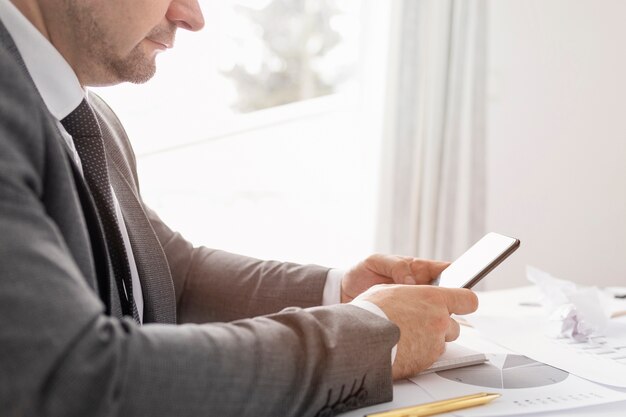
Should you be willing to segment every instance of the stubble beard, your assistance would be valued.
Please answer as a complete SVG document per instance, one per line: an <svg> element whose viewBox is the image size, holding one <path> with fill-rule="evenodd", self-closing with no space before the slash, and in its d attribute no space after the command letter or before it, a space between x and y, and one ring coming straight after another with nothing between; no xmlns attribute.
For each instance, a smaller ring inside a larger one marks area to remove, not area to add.
<svg viewBox="0 0 626 417"><path fill-rule="evenodd" d="M69 14L76 22L80 22L74 33L76 42L80 42L81 58L81 66L82 78L87 81L87 85L109 85L127 82L138 84L144 83L151 79L156 73L156 54L145 49L145 42L140 42L128 53L120 56L119 49L120 45L113 44L109 33L93 15L81 7L78 0L67 0ZM169 27L155 27L146 37L150 38L173 40L176 28L174 24Z"/></svg>
<svg viewBox="0 0 626 417"><path fill-rule="evenodd" d="M103 63L109 67L107 72L111 73L121 82L129 82L137 84L143 84L150 80L156 73L156 66L155 57L147 56L142 50L141 45L137 45L126 57L115 59L111 59Z"/></svg>
<svg viewBox="0 0 626 417"><path fill-rule="evenodd" d="M120 57L116 59L111 56L105 64L108 64L110 71L121 81L125 81L137 84L141 84L150 80L156 74L156 53L152 52L146 52L144 49L144 41L133 48L129 54L124 57ZM172 24L167 27L156 27L145 36L149 39L164 40L173 43L175 35L176 26Z"/></svg>

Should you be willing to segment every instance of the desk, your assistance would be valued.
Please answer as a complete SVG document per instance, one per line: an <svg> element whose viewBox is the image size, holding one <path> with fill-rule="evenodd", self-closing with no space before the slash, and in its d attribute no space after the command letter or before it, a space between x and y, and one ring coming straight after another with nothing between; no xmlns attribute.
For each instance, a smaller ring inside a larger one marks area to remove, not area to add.
<svg viewBox="0 0 626 417"><path fill-rule="evenodd" d="M361 417L366 414L433 401L434 400L421 388L408 380L404 380L394 383L394 397L393 401L344 413L339 416L344 417ZM554 417L587 417L591 416L610 417L624 417L626 414L626 402L618 402L605 405L565 410L561 412L557 412L525 414L529 416ZM493 343L481 337L475 329L465 326L461 326L461 332L459 338L456 342L467 347L481 352L490 353L512 353L511 351ZM453 416L454 414L448 413L439 415L445 417ZM484 306L491 309L496 307L492 305ZM626 388L620 390L626 393ZM620 319L626 319L626 317L620 317Z"/></svg>

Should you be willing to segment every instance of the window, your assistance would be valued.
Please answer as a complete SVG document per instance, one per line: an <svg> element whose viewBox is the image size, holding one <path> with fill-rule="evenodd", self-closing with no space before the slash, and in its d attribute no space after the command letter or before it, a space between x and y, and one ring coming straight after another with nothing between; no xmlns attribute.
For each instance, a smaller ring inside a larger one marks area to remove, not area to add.
<svg viewBox="0 0 626 417"><path fill-rule="evenodd" d="M233 108L237 111L249 112L331 94L344 90L355 78L357 60L359 23L359 2L340 0L273 0L265 1L251 0L245 1L239 0L234 3L225 15L229 23L220 43L222 45L221 72L234 86Z"/></svg>
<svg viewBox="0 0 626 417"><path fill-rule="evenodd" d="M371 43L372 30L364 31L365 16L380 18L380 11L363 11L374 1L338 0L234 0L223 2L201 2L207 23L202 33L179 33L176 47L159 57L157 76L144 86L125 85L95 90L109 102L124 124L137 153L143 198L173 227L195 243L253 256L342 267L368 254L373 246L378 137L371 128L374 118L364 115L364 77L372 67L362 53L364 42Z"/></svg>

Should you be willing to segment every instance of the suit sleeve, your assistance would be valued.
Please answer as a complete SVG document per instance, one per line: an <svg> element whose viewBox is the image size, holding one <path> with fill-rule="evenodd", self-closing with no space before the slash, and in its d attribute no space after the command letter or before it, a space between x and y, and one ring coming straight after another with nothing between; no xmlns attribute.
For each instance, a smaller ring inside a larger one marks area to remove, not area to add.
<svg viewBox="0 0 626 417"><path fill-rule="evenodd" d="M312 265L301 265L285 262L265 261L204 247L195 248L178 233L172 231L158 217L154 212L148 209L149 218L161 242L169 264L174 282L177 299L177 320L182 323L189 322L199 323L213 321L229 321L273 313L292 306L309 307L320 305L328 268Z"/></svg>
<svg viewBox="0 0 626 417"><path fill-rule="evenodd" d="M392 393L390 351L400 335L396 326L354 306L345 305L301 309L293 308L278 313L228 323L138 326L130 320L121 320L104 315L104 307L76 263L57 224L50 215L49 195L69 186L70 182L53 187L47 174L51 149L61 146L46 134L42 104L38 98L19 89L25 79L0 50L0 186L0 416L152 416L305 416L324 415L391 399Z"/></svg>

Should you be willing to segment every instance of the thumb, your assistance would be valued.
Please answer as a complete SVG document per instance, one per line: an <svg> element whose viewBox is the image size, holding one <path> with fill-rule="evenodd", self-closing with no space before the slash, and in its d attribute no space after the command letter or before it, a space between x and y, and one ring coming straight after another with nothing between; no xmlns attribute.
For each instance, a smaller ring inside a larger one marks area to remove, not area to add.
<svg viewBox="0 0 626 417"><path fill-rule="evenodd" d="M460 315L469 314L477 310L478 306L478 299L475 293L469 289L455 288L439 288L444 294L446 305L450 314L456 314Z"/></svg>

